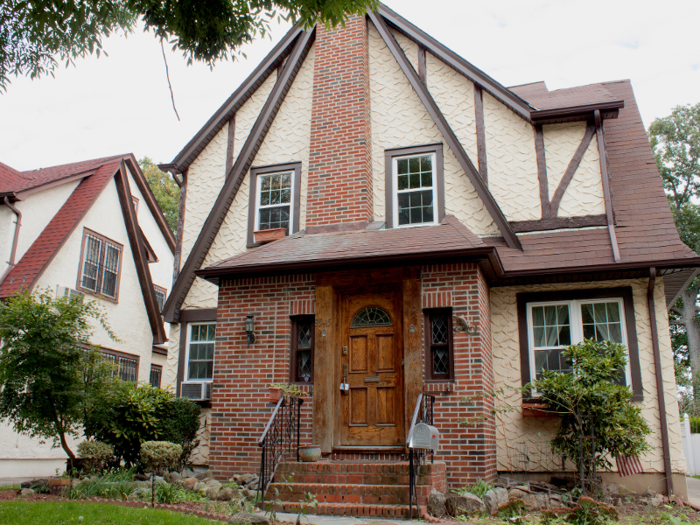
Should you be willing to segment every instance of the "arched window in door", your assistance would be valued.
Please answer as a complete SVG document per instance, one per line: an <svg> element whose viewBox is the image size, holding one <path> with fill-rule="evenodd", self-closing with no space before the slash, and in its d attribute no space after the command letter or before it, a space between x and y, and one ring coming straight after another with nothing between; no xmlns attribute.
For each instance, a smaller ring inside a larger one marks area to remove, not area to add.
<svg viewBox="0 0 700 525"><path fill-rule="evenodd" d="M351 325L351 328L366 328L386 326L391 326L392 322L391 318L387 312L381 308L374 306L364 308L357 313Z"/></svg>

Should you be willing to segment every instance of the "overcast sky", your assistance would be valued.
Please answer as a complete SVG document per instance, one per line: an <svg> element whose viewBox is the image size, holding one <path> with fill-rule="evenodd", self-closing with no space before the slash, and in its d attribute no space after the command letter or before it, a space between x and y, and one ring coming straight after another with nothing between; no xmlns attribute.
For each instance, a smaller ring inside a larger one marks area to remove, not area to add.
<svg viewBox="0 0 700 525"><path fill-rule="evenodd" d="M700 103L700 47L697 24L700 19L699 0L666 0L662 2L623 0L588 1L472 0L388 0L387 5L506 86L544 80L550 90L610 80L631 79L646 127L656 118L668 115L674 106ZM35 81L18 77L0 97L0 160L21 171L132 151L139 158L147 155L158 163L170 161L264 57L290 26L275 26L270 39L261 40L245 49L247 60L219 63L212 72L204 65L187 66L179 53L168 52L168 61L180 122L173 112L159 43L152 34L139 32L128 37L114 36L103 44L110 56L79 61L76 66L57 70L55 78L47 77Z"/></svg>

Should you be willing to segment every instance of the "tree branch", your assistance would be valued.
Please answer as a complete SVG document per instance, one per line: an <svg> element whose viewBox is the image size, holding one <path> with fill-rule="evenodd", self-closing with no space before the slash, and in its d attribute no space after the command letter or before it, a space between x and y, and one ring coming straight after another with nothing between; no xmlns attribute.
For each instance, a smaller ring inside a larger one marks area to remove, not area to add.
<svg viewBox="0 0 700 525"><path fill-rule="evenodd" d="M166 73L166 77L168 82L173 108L177 118L180 122L180 118L175 105L174 96L169 76L169 71L166 57L162 37L160 42Z"/></svg>

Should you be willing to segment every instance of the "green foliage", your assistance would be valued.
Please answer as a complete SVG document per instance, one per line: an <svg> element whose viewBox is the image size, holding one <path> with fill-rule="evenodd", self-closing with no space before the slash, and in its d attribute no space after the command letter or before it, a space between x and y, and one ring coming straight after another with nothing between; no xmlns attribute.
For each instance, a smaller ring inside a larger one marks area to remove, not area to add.
<svg viewBox="0 0 700 525"><path fill-rule="evenodd" d="M110 499L126 500L132 497L136 492L138 488L138 484L132 481L133 469L117 469L100 476L94 476L91 478L87 478L72 486L71 497L75 499L84 499L94 497L98 497Z"/></svg>
<svg viewBox="0 0 700 525"><path fill-rule="evenodd" d="M95 472L102 471L107 463L114 459L114 450L112 446L101 442L87 440L80 443L77 448L79 457L83 458L85 466L88 472Z"/></svg>
<svg viewBox="0 0 700 525"><path fill-rule="evenodd" d="M509 497L509 501L498 506L498 507L494 514L508 523L512 523L516 525L524 525L526 522L525 516L527 512L527 508L531 505L525 503L521 498Z"/></svg>
<svg viewBox="0 0 700 525"><path fill-rule="evenodd" d="M156 164L148 157L143 157L139 162L140 167L153 194L164 215L166 221L168 225L173 232L177 231L177 226L179 214L179 207L180 189L173 180L170 175L160 170Z"/></svg>
<svg viewBox="0 0 700 525"><path fill-rule="evenodd" d="M175 468L178 463L182 453L182 446L173 443L162 441L148 441L141 444L140 461L147 471L157 473Z"/></svg>
<svg viewBox="0 0 700 525"><path fill-rule="evenodd" d="M473 484L464 487L458 491L461 494L467 493L471 493L477 496L483 500L486 493L493 488L493 485L489 483L484 480L480 480Z"/></svg>
<svg viewBox="0 0 700 525"><path fill-rule="evenodd" d="M612 467L611 458L621 454L632 456L640 456L650 449L645 437L652 432L641 414L641 408L631 403L632 392L629 388L614 383L626 365L626 349L621 345L609 342L596 342L592 340L587 340L566 348L565 355L572 363L573 374L545 371L541 379L533 381L528 387L536 390L542 402L560 415L560 423L555 436L550 445L553 451L578 465L582 449L584 458L593 456L591 440L578 437L595 435L595 460L584 460L586 478L592 478L594 462L598 469L608 469Z"/></svg>
<svg viewBox="0 0 700 525"><path fill-rule="evenodd" d="M123 460L126 466L133 466L138 463L142 442L168 439L191 451L196 444L194 439L199 423L199 406L187 400L177 400L172 393L146 384L138 385L128 382L122 382L99 400L85 418L85 434L91 438L113 445L117 460ZM182 424L182 429L173 427Z"/></svg>
<svg viewBox="0 0 700 525"><path fill-rule="evenodd" d="M115 383L111 367L98 350L90 346L90 337L93 332L93 321L102 326L113 340L117 340L108 325L103 309L95 301L84 301L76 296L55 298L49 290L32 294L23 291L0 304L0 338L3 342L0 355L0 420L5 420L19 433L44 439L53 439L55 447L58 442L72 460L76 457L66 442L66 436L77 436L85 413L93 406L95 400L111 389Z"/></svg>
<svg viewBox="0 0 700 525"><path fill-rule="evenodd" d="M661 518L668 521L668 525L691 525L691 523L686 515L682 514L679 516L675 516L666 512L661 514Z"/></svg>
<svg viewBox="0 0 700 525"><path fill-rule="evenodd" d="M691 433L695 433L700 434L700 417L690 417L690 423Z"/></svg>
<svg viewBox="0 0 700 525"><path fill-rule="evenodd" d="M274 19L291 19L310 27L317 22L331 26L342 24L349 13L363 14L368 6L374 10L378 5L378 0L211 0L204 2L173 0L158 2L151 0L40 0L29 2L22 0L6 0L0 4L0 89L6 89L10 75L28 75L34 78L53 73L58 64L56 58L69 64L77 58L101 53L103 39L115 32L131 33L140 19L148 32L152 30L161 41L171 43L174 49L182 51L188 62L201 61L213 66L218 60L238 57L241 46L267 34Z"/></svg>
<svg viewBox="0 0 700 525"><path fill-rule="evenodd" d="M610 522L617 522L619 519L619 515L615 507L604 504L606 503L599 502L587 497L581 497L568 513L563 518L564 522L573 525L604 525Z"/></svg>
<svg viewBox="0 0 700 525"><path fill-rule="evenodd" d="M307 395L305 391L300 388L295 384L291 383L274 383L269 386L272 388L279 389L285 398L304 397Z"/></svg>
<svg viewBox="0 0 700 525"><path fill-rule="evenodd" d="M163 504L176 504L187 500L187 491L182 486L174 484L170 484L162 482L158 482L155 486L155 502Z"/></svg>

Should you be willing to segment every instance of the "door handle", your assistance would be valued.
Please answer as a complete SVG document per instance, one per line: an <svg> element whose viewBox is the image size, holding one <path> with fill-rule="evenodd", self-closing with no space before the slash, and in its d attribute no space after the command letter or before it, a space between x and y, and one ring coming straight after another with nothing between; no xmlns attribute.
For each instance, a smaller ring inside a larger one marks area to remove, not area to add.
<svg viewBox="0 0 700 525"><path fill-rule="evenodd" d="M341 391L343 395L348 395L349 393L348 376L348 364L343 364L343 378L341 386Z"/></svg>

